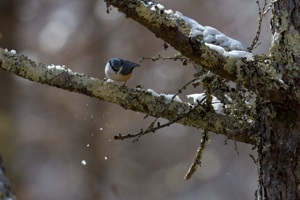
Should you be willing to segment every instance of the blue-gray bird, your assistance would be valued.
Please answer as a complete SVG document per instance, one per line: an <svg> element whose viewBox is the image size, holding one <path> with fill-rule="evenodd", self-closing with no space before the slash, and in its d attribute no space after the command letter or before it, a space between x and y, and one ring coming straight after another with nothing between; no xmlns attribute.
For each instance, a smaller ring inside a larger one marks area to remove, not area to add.
<svg viewBox="0 0 300 200"><path fill-rule="evenodd" d="M114 81L123 82L125 82L124 85L125 85L126 81L130 79L132 76L133 69L136 67L140 67L140 65L127 60L126 60L119 58L111 58L107 63L105 67L105 73L108 78Z"/></svg>

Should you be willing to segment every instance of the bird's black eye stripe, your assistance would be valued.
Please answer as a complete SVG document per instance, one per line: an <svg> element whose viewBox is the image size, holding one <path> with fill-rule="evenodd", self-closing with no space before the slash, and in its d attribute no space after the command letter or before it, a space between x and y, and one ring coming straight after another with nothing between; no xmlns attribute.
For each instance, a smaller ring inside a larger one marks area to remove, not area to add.
<svg viewBox="0 0 300 200"><path fill-rule="evenodd" d="M117 72L119 70L115 68L114 67L111 61L109 61L109 63L112 69Z"/></svg>

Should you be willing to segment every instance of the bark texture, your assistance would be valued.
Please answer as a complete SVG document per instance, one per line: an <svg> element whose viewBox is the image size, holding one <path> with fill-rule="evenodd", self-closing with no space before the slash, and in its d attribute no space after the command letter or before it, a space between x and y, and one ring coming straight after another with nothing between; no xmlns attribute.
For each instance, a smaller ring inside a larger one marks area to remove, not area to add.
<svg viewBox="0 0 300 200"><path fill-rule="evenodd" d="M299 11L300 5L299 1L291 0L280 0L274 3L273 14L271 21L271 25L273 36L273 40L271 50L271 59L274 66L282 75L282 79L289 84L289 90L286 94L285 102L283 105L273 104L273 108L276 113L276 117L272 117L262 114L262 117L258 120L261 136L261 142L259 148L259 186L257 199L282 199L295 200L300 199L300 150L299 146L300 142L300 111L297 98L293 98L295 92L299 87L300 47L300 28L299 24L300 20L300 15Z"/></svg>
<svg viewBox="0 0 300 200"><path fill-rule="evenodd" d="M300 138L299 133L300 129L299 116L299 108L297 112L280 108L279 107L276 111L281 114L273 119L267 117L263 117L260 119L261 143L259 150L259 191L258 199L286 199L293 200L300 199L300 187L299 183L300 177L300 151L299 144Z"/></svg>

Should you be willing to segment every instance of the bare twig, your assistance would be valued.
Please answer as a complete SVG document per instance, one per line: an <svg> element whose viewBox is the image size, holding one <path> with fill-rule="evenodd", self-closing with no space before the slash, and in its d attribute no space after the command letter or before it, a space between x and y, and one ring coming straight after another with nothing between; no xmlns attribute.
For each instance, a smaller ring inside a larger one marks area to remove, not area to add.
<svg viewBox="0 0 300 200"><path fill-rule="evenodd" d="M253 49L258 48L256 47L262 43L260 43L258 42L260 37L261 32L261 28L263 19L264 18L266 13L270 8L270 6L272 7L272 5L270 5L269 6L267 10L266 9L267 4L267 0L264 0L264 5L262 9L259 3L259 0L256 1L256 2L258 6L258 12L259 16L258 21L258 26L255 37L254 38L250 47L247 48L247 49L250 53Z"/></svg>
<svg viewBox="0 0 300 200"><path fill-rule="evenodd" d="M203 130L205 131L203 132L199 148L198 149L195 158L188 171L184 178L184 179L189 180L196 171L198 167L198 165L201 166L201 161L203 154L203 152L208 140L209 140L208 132L207 130Z"/></svg>
<svg viewBox="0 0 300 200"><path fill-rule="evenodd" d="M268 8L263 12L263 16L264 16L270 11L273 6L274 3L278 1L279 0L272 0L269 4Z"/></svg>
<svg viewBox="0 0 300 200"><path fill-rule="evenodd" d="M182 90L185 90L187 86L188 86L194 83L196 81L201 79L198 77L196 78L195 78L188 82L184 85L183 85L181 89L180 88L176 94L175 93L171 100L173 100L175 98L177 98L175 97L182 93Z"/></svg>
<svg viewBox="0 0 300 200"><path fill-rule="evenodd" d="M208 134L208 130L206 129L204 129L201 140L200 145L198 148L195 158L188 171L184 178L187 180L191 178L194 173L196 172L198 165L201 166L201 161L204 149L208 140L209 140ZM211 109L212 105L212 86L211 81L208 81L204 86L205 90L206 88L205 94L206 92L206 100L205 105L206 103L206 109L209 111Z"/></svg>
<svg viewBox="0 0 300 200"><path fill-rule="evenodd" d="M173 56L169 57L170 56L165 57L159 54L157 56L153 56L145 57L140 58L140 62L142 62L144 60L151 60L155 62L155 61L162 60L172 60L176 61L179 60L181 61L183 65L187 65L188 61L188 58L187 58L181 54L179 53L178 53Z"/></svg>
<svg viewBox="0 0 300 200"><path fill-rule="evenodd" d="M205 99L204 97L200 102L193 107L186 113L183 114L179 116L175 119L170 121L167 123L161 125L159 122L156 127L154 127L154 123L156 122L158 118L151 123L145 131L142 128L140 132L131 134L123 135L119 134L119 135L114 136L114 139L118 140L122 140L130 138L136 138L133 142L139 141L138 140L139 138L144 135L152 132L153 133L157 130L171 125L186 117L187 117L201 105L204 105L202 104Z"/></svg>

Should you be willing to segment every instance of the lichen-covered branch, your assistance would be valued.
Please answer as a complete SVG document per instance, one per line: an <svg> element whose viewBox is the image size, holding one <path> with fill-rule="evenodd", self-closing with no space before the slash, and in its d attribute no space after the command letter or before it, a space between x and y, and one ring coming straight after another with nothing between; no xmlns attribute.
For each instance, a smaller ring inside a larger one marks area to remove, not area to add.
<svg viewBox="0 0 300 200"><path fill-rule="evenodd" d="M199 165L200 166L201 166L201 162L204 150L207 143L209 139L208 132L207 130L204 130L203 134L202 132L202 137L200 142L200 146L198 147L196 155L194 161L191 165L187 173L184 178L187 180L189 180L196 171Z"/></svg>
<svg viewBox="0 0 300 200"><path fill-rule="evenodd" d="M145 90L139 88L129 89L131 88L122 87L82 74L73 72L69 69L63 66L46 65L32 61L25 56L20 56L16 54L0 48L0 68L24 78L32 81L53 86L73 92L77 92L89 96L112 103L117 104L126 109L137 111L151 115L151 116L160 117L170 120L174 120L179 116L190 111L191 107L186 102L168 101L162 96L155 96ZM233 116L227 116L215 113L216 112L207 112L200 108L191 113L187 116L177 121L184 125L197 128L206 129L212 132L226 135L228 138L247 143L254 144L254 140L251 136L251 124L237 119Z"/></svg>
<svg viewBox="0 0 300 200"><path fill-rule="evenodd" d="M216 47L211 48L210 37L205 37L207 32L215 33L219 33L216 29L209 27L195 28L196 21L181 15L181 13L166 9L160 4L146 0L105 0L108 4L116 7L128 17L133 19L149 29L158 37L171 45L183 55L205 68L226 79L234 82L238 79L243 80L245 87L253 91L264 98L268 98L271 102L280 103L284 103L284 93L286 86L276 75L269 73L268 57L260 56L254 56L253 59L247 59L244 52L238 50L243 49L241 45L228 41L233 39L229 38L223 34L219 34L222 38L227 37L226 42L218 41L218 39L214 39L213 43L222 46L221 48ZM240 68L245 73L239 74Z"/></svg>

